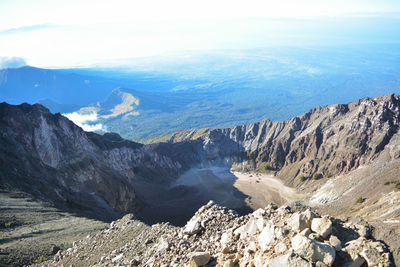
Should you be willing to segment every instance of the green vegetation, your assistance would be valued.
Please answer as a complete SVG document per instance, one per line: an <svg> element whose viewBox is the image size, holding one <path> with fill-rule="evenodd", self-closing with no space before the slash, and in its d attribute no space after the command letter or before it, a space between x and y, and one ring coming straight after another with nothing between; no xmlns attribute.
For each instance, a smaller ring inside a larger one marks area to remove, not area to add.
<svg viewBox="0 0 400 267"><path fill-rule="evenodd" d="M47 259L46 257L42 255L43 256L41 256L34 260L34 263L39 264L37 263L41 263L48 260Z"/></svg>
<svg viewBox="0 0 400 267"><path fill-rule="evenodd" d="M400 190L400 182L397 182L395 186L395 188Z"/></svg>
<svg viewBox="0 0 400 267"><path fill-rule="evenodd" d="M314 180L317 180L321 178L322 178L322 174L318 173L314 173L312 176L313 181Z"/></svg>
<svg viewBox="0 0 400 267"><path fill-rule="evenodd" d="M264 166L265 171L272 171L276 169L274 168L273 168L269 162L266 162Z"/></svg>
<svg viewBox="0 0 400 267"><path fill-rule="evenodd" d="M361 195L356 201L356 203L360 204L364 202L366 199L367 198L363 198Z"/></svg>
<svg viewBox="0 0 400 267"><path fill-rule="evenodd" d="M304 182L306 179L307 178L303 175L300 175L298 178L300 182Z"/></svg>
<svg viewBox="0 0 400 267"><path fill-rule="evenodd" d="M386 185L394 184L395 189L399 189L400 191L400 181L396 180L398 181L387 181L383 184Z"/></svg>
<svg viewBox="0 0 400 267"><path fill-rule="evenodd" d="M9 228L15 226L16 226L16 221L10 221L5 223L5 228Z"/></svg>

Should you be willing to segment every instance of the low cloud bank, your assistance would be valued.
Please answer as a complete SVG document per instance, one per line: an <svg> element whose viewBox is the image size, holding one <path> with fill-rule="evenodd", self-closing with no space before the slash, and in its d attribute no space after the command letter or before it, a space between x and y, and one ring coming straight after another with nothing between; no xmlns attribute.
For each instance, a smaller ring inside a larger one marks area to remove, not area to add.
<svg viewBox="0 0 400 267"><path fill-rule="evenodd" d="M97 113L83 114L81 114L77 112L72 112L74 113L67 113L62 115L66 117L72 121L77 125L81 127L84 131L104 131L103 125L101 123L93 124L93 122L97 121L98 117Z"/></svg>
<svg viewBox="0 0 400 267"><path fill-rule="evenodd" d="M27 65L25 59L18 57L0 57L0 69L9 68L16 68L20 67L25 66Z"/></svg>

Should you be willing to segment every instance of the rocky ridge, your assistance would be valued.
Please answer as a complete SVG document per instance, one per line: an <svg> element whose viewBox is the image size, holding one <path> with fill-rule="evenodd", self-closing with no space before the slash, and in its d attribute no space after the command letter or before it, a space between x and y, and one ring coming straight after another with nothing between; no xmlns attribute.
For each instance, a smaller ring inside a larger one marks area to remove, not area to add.
<svg viewBox="0 0 400 267"><path fill-rule="evenodd" d="M316 173L319 177L337 175L346 173L372 161L386 148L390 150L390 161L400 157L400 147L398 142L400 115L400 95L392 94L373 98L366 98L347 104L339 104L316 108L307 113L287 121L274 122L267 120L252 124L221 129L185 130L160 138L171 143L193 140L201 141L206 152L208 159L215 160L222 158L231 163L236 170L246 171L255 169L262 170L266 169L278 171L286 178L288 183L293 183L296 176L310 177Z"/></svg>
<svg viewBox="0 0 400 267"><path fill-rule="evenodd" d="M321 217L309 209L294 212L287 206L278 207L271 204L246 216L239 216L233 211L217 205L211 201L206 205L201 207L185 226L181 228L165 224L145 225L128 215L111 223L109 228L95 235L90 235L85 239L75 242L72 248L58 252L52 261L45 262L41 265L62 266L199 266L301 266L350 266L392 266L391 256L385 244L372 238L370 226L366 222L354 223L350 221L326 216Z"/></svg>
<svg viewBox="0 0 400 267"><path fill-rule="evenodd" d="M144 145L122 139L119 135L112 133L101 135L84 131L60 114L51 114L47 108L37 104L33 105L23 104L16 106L0 103L0 174L1 188L5 190L20 190L30 193L39 198L50 202L60 208L83 212L89 216L105 220L117 218L124 212L132 212L139 216L143 213L143 209L152 204L145 201L138 188L147 187L161 187L174 179L197 159L195 153L188 155L193 149L191 143L174 145L162 144Z"/></svg>

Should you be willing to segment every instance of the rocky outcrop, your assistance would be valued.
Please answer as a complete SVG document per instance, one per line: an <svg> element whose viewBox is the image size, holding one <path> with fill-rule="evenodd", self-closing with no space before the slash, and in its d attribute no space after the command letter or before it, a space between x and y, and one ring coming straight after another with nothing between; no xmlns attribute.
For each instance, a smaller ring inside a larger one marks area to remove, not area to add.
<svg viewBox="0 0 400 267"><path fill-rule="evenodd" d="M109 228L94 236L89 236L85 239L75 243L73 247L67 250L58 252L53 260L45 263L51 265L118 266L222 266L312 266L359 266L392 266L391 257L385 245L353 230L361 227L345 221L329 217L323 217L323 221L331 221L332 234L322 235L307 228L302 231L291 218L302 217L310 218L311 225L314 220L320 221L320 216L308 210L301 212L293 212L289 207L283 206L279 208L271 205L245 216L240 217L234 212L210 202L199 209L185 227L180 228L164 224L146 226L128 216L112 223ZM188 228L192 229L193 222L198 222L197 231L187 231Z"/></svg>
<svg viewBox="0 0 400 267"><path fill-rule="evenodd" d="M275 122L267 120L252 124L222 129L185 130L171 135L168 141L173 143L188 140L201 140L207 156L207 160L212 161L223 159L231 164L238 170L265 169L279 171L291 177L302 175L307 178L313 176L317 179L323 176L328 176L348 172L375 159L380 152L387 146L391 149L391 158L400 158L400 147L393 136L398 135L400 115L400 96L395 94L372 98L366 98L347 104L340 104L316 108L305 114L287 121Z"/></svg>
<svg viewBox="0 0 400 267"><path fill-rule="evenodd" d="M137 189L140 185L159 186L165 184L174 179L190 165L195 160L195 156L188 156L186 151L191 151L192 144L177 144L172 146L165 144L144 145L122 139L119 135L111 133L101 135L85 132L66 118L59 114L51 114L46 108L37 104L33 105L23 104L16 106L0 103L0 183L2 188L24 190L42 199L50 201L59 207L82 211L87 215L107 220L118 217L123 212L133 212L139 217L142 209L149 205Z"/></svg>

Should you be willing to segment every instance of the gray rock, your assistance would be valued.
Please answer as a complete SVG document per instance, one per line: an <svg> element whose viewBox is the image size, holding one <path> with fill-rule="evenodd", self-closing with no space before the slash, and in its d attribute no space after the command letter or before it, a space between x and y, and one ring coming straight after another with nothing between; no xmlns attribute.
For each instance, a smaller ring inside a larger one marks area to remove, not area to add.
<svg viewBox="0 0 400 267"><path fill-rule="evenodd" d="M296 267L311 267L311 263L310 263L298 256L294 254L290 253L283 255L271 259L268 265L270 267L281 267L285 266Z"/></svg>
<svg viewBox="0 0 400 267"><path fill-rule="evenodd" d="M190 266L196 267L197 266L202 266L206 264L210 261L211 257L211 255L207 252L196 252L192 253L190 261Z"/></svg>
<svg viewBox="0 0 400 267"><path fill-rule="evenodd" d="M336 251L340 251L342 248L341 241L338 239L339 238L333 235L331 235L329 239L329 243L334 247Z"/></svg>
<svg viewBox="0 0 400 267"><path fill-rule="evenodd" d="M294 252L305 259L315 262L320 261L328 265L328 266L332 266L335 259L336 253L334 248L330 245L313 240L300 234L298 234L291 239L292 247Z"/></svg>
<svg viewBox="0 0 400 267"><path fill-rule="evenodd" d="M304 229L302 232L301 230L301 234L308 237L311 233L311 232L310 228L308 228Z"/></svg>

